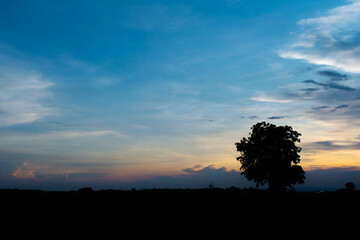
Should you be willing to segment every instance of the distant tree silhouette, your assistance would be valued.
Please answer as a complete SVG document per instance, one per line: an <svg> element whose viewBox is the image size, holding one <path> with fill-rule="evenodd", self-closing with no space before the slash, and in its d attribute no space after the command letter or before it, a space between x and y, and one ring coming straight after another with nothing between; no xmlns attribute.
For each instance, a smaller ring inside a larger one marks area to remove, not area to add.
<svg viewBox="0 0 360 240"><path fill-rule="evenodd" d="M302 135L288 126L278 126L264 122L260 122L252 126L252 131L248 138L244 138L239 142L235 143L237 150L241 154L236 158L241 164L242 175L244 175L249 181L253 180L257 186L261 185L268 184L270 191L286 191L287 188L292 188L295 183L304 184L305 174L301 166L298 165L300 161L300 154L301 148L294 145L301 140L298 137Z"/></svg>
<svg viewBox="0 0 360 240"><path fill-rule="evenodd" d="M345 190L351 192L355 190L355 184L351 182L347 182L345 185L346 189L345 187Z"/></svg>
<svg viewBox="0 0 360 240"><path fill-rule="evenodd" d="M90 187L85 187L77 190L79 191L77 192L93 192L93 189Z"/></svg>

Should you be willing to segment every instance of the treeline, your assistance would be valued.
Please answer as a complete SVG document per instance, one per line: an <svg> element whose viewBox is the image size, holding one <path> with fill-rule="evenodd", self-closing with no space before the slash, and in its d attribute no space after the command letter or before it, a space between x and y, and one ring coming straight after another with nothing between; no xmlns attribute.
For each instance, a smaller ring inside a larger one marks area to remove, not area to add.
<svg viewBox="0 0 360 240"><path fill-rule="evenodd" d="M222 189L158 189L135 191L106 190L98 191L93 191L89 188L84 188L79 191L61 192L28 191L12 190L0 190L1 198L1 217L6 221L2 226L2 234L1 239L25 239L30 237L36 239L156 239L160 238L173 239L229 239L235 237L241 239L321 239L325 238L336 239L347 239L355 233L359 225L360 209L360 192L356 191L350 192L345 191L316 193L303 192L273 193L266 191L251 189L240 190L236 188Z"/></svg>

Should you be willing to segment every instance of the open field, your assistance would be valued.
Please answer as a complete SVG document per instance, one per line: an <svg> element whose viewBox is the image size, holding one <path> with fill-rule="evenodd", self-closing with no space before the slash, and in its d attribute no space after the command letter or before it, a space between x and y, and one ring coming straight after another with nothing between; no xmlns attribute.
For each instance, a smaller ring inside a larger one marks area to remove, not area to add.
<svg viewBox="0 0 360 240"><path fill-rule="evenodd" d="M253 190L242 190L234 189L199 189L195 190L175 189L159 189L136 191L121 191L115 190L93 191L53 192L8 190L0 190L1 198L1 218L6 221L1 228L2 239L79 239L156 239L160 238L173 239L229 239L233 234L238 239L302 239L348 239L352 232L356 232L360 222L360 192L335 192L313 193L300 192L277 194L271 194L267 191Z"/></svg>

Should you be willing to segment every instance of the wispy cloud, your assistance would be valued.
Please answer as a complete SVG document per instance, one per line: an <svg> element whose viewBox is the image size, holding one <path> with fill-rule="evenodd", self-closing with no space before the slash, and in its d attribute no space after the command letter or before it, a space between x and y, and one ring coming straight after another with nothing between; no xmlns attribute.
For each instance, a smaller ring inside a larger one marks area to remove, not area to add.
<svg viewBox="0 0 360 240"><path fill-rule="evenodd" d="M251 98L251 100L262 102L267 102L282 103L286 103L296 101L293 99L282 98L278 96L266 96L265 94L261 94L261 96L256 96Z"/></svg>
<svg viewBox="0 0 360 240"><path fill-rule="evenodd" d="M67 131L56 131L41 133L26 133L15 135L8 137L8 141L14 141L16 142L17 140L22 141L35 140L39 141L41 140L48 141L66 139L70 139L85 138L89 139L104 136L114 136L122 138L127 138L127 136L117 131L109 130L101 130L95 131L91 130L87 131L75 130L69 130Z"/></svg>
<svg viewBox="0 0 360 240"><path fill-rule="evenodd" d="M120 82L120 80L108 77L103 77L95 79L95 84L98 86L110 87L115 85Z"/></svg>
<svg viewBox="0 0 360 240"><path fill-rule="evenodd" d="M173 5L155 4L153 5L149 5L135 6L131 8L125 13L122 22L126 26L140 30L151 31L160 31L171 32L179 30L187 26L191 26L199 22L198 17L194 16L190 7L183 5L177 4Z"/></svg>
<svg viewBox="0 0 360 240"><path fill-rule="evenodd" d="M73 57L70 55L61 55L58 57L60 63L65 65L74 69L78 69L84 71L82 72L93 74L100 70L99 66L97 66L87 61L77 58Z"/></svg>
<svg viewBox="0 0 360 240"><path fill-rule="evenodd" d="M49 81L43 79L41 74L34 71L21 69L9 66L2 66L0 69L0 85L1 89L0 96L0 125L5 126L13 125L23 123L29 123L51 115L54 113L54 109L49 106L45 102L47 98L51 97L51 93L49 89L53 84Z"/></svg>
<svg viewBox="0 0 360 240"><path fill-rule="evenodd" d="M241 6L245 4L247 1L245 0L227 0L225 1L227 5L231 7L239 5Z"/></svg>
<svg viewBox="0 0 360 240"><path fill-rule="evenodd" d="M53 132L45 135L49 136L50 135L55 137L66 138L88 137L97 136L110 135L125 136L120 133L116 131L108 130L105 130L101 131L65 131Z"/></svg>
<svg viewBox="0 0 360 240"><path fill-rule="evenodd" d="M280 51L280 56L284 58L305 60L310 63L320 65L325 65L351 73L360 73L360 62L359 58L360 50L360 33L359 29L360 25L360 1L356 0L346 5L329 10L324 16L314 18L302 19L297 23L304 28L296 43L292 45L289 49Z"/></svg>

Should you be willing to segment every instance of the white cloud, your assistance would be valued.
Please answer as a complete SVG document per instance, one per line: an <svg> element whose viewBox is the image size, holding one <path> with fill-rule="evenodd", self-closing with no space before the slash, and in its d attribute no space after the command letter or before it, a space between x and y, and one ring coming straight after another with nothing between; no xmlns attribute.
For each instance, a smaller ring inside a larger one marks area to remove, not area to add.
<svg viewBox="0 0 360 240"><path fill-rule="evenodd" d="M301 59L313 64L330 66L347 72L356 73L360 73L360 41L359 37L360 33L360 1L353 1L346 5L329 10L324 16L313 18L303 19L298 22L299 25L303 27L303 32L300 34L298 39L289 49L280 51L279 55L284 58L293 59Z"/></svg>
<svg viewBox="0 0 360 240"><path fill-rule="evenodd" d="M303 19L299 21L299 25L310 25L323 33L328 33L328 34L339 31L342 28L355 28L349 24L358 23L360 16L360 1L352 1L352 3L329 10L326 16L314 18ZM323 28L326 26L328 28Z"/></svg>
<svg viewBox="0 0 360 240"><path fill-rule="evenodd" d="M46 106L44 100L52 95L51 94L48 88L53 85L51 82L43 80L41 74L32 71L28 71L21 69L9 67L0 67L0 86L1 90L0 95L0 125L5 126L13 125L23 123L29 123L50 115L55 111L51 107Z"/></svg>
<svg viewBox="0 0 360 240"><path fill-rule="evenodd" d="M341 69L341 70L352 73L360 73L360 48L355 48L351 50L344 50L332 51L326 52L322 50L316 50L312 52L306 52L288 51L280 52L280 56L284 58L304 60L312 64L321 65L325 65Z"/></svg>

